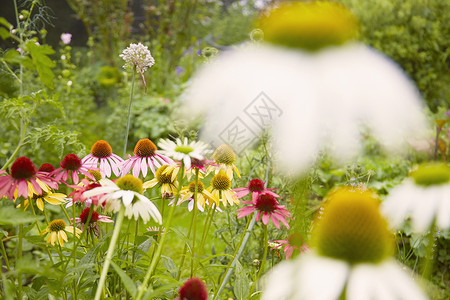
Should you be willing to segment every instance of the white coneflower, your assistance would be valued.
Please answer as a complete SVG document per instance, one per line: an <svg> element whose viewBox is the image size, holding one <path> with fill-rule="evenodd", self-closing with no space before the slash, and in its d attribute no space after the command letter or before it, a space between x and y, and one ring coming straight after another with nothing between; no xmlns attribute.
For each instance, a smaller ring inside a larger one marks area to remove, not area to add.
<svg viewBox="0 0 450 300"><path fill-rule="evenodd" d="M369 190L358 189L351 187L341 187L328 195L323 209L317 218L312 231L312 247L310 253L305 253L296 259L277 265L269 275L261 300L282 299L333 300L338 299L356 300L395 299L426 300L426 296L416 285L413 280L391 256L394 251L393 237L379 211L379 200L374 193Z"/></svg>
<svg viewBox="0 0 450 300"><path fill-rule="evenodd" d="M444 163L429 163L418 166L420 167L411 172L411 176L398 186L394 188L383 202L381 206L381 210L387 217L393 227L398 228L410 217L413 231L424 233L431 228L433 222L442 230L450 229L450 167Z"/></svg>
<svg viewBox="0 0 450 300"><path fill-rule="evenodd" d="M118 55L125 61L124 69L125 68L136 66L137 72L142 74L144 72L155 63L155 61L147 47L140 43L136 44L131 43L129 47L124 50L122 54Z"/></svg>
<svg viewBox="0 0 450 300"><path fill-rule="evenodd" d="M352 40L357 34L357 21L344 7L336 3L321 1L310 1L283 4L262 16L258 25L264 33L265 43L250 43L222 53L203 68L193 79L185 94L186 117L205 113L206 121L202 133L204 139L216 143L225 139L234 147L254 138L269 126L273 127L273 141L283 170L299 173L312 164L320 151L328 150L334 158L343 161L352 158L361 148L361 128L367 128L386 150L395 152L403 149L405 138L420 135L426 126L420 95L412 82L394 62L379 52ZM258 99L262 92L266 97Z"/></svg>

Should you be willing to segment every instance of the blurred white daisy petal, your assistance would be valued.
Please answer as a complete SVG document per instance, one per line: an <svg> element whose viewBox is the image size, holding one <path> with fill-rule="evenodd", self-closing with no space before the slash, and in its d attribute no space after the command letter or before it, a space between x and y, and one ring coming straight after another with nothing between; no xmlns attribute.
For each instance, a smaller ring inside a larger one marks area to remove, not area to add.
<svg viewBox="0 0 450 300"><path fill-rule="evenodd" d="M426 233L434 223L442 230L450 228L450 167L444 163L429 163L421 165L411 173L411 177L406 179L403 183L393 189L381 205L381 209L388 219L394 228L398 228L410 217L413 232Z"/></svg>

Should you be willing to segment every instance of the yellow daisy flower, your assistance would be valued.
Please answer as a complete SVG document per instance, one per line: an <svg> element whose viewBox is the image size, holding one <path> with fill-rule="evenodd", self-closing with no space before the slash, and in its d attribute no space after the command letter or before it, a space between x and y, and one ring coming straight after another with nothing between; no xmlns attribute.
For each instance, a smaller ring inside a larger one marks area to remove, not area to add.
<svg viewBox="0 0 450 300"><path fill-rule="evenodd" d="M232 147L226 144L223 144L216 149L213 155L213 157L215 161L219 166L220 167L216 169L216 175L221 169L225 170L227 176L232 180L233 178L233 172L234 170L240 179L240 175L238 170L234 164L236 160L236 156L234 151Z"/></svg>
<svg viewBox="0 0 450 300"><path fill-rule="evenodd" d="M143 188L146 189L156 186L158 183L161 187L161 195L167 195L176 194L177 190L178 183L176 179L179 169L177 165L173 164L174 165L163 165L159 168L157 170L153 179L149 181L143 183Z"/></svg>
<svg viewBox="0 0 450 300"><path fill-rule="evenodd" d="M45 230L43 230L41 234L44 235L48 233L50 233L50 234L47 239L47 243L51 243L54 247L56 241L57 242L59 243L61 247L63 247L64 241L68 243L68 240L66 232L69 233L73 234L75 230L75 234L78 239L79 238L82 231L79 229L72 226L66 226L66 223L61 219L56 219L58 220L53 220L47 227Z"/></svg>
<svg viewBox="0 0 450 300"><path fill-rule="evenodd" d="M235 192L231 190L231 180L227 175L224 170L220 170L211 180L211 186L206 190L212 194L213 198L212 200L215 202L216 206L218 206L221 199L225 207L228 203L232 206L235 204L239 204L240 202L235 196Z"/></svg>
<svg viewBox="0 0 450 300"><path fill-rule="evenodd" d="M67 197L65 194L59 193L55 193L49 190L47 191L43 191L42 195L39 195L35 194L30 198L25 200L24 203L24 210L26 210L30 204L30 201L34 201L39 209L42 211L44 210L44 200L48 203L52 204L53 205L58 205L62 204L66 202L65 199ZM16 207L21 207L21 203Z"/></svg>
<svg viewBox="0 0 450 300"><path fill-rule="evenodd" d="M197 201L198 205L204 208L207 199L208 200L209 199L213 201L216 201L213 195L206 189L205 188L204 184L200 181L198 181L197 186L194 180L187 186L182 188L180 192L181 195L183 195L180 202L178 203L181 203L190 199L193 199L195 190L197 190Z"/></svg>

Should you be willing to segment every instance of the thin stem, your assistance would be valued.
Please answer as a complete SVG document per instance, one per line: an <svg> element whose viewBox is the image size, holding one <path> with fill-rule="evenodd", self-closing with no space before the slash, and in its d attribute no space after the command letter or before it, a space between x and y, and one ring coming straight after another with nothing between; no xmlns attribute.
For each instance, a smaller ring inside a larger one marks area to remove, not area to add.
<svg viewBox="0 0 450 300"><path fill-rule="evenodd" d="M193 220L193 230L192 247L191 258L192 256L191 263L191 270L190 277L192 278L194 275L194 265L195 249L196 229L196 218L197 214L198 190L199 170L200 169L196 168L195 179L194 199L194 206L193 211L194 209L193 215L194 213Z"/></svg>
<svg viewBox="0 0 450 300"><path fill-rule="evenodd" d="M18 244L17 249L16 256L17 254L16 261L16 265L22 258L22 252L23 232L23 224L19 224ZM18 299L22 299L22 274L19 270L18 275Z"/></svg>
<svg viewBox="0 0 450 300"><path fill-rule="evenodd" d="M244 250L251 233L256 222L256 217L257 213L255 212L253 215L246 231L241 243L239 249L235 255L229 267L223 280L222 281L218 291L214 297L213 299L218 299L218 298L226 285L231 276L234 269L234 267L236 263L240 258Z"/></svg>
<svg viewBox="0 0 450 300"><path fill-rule="evenodd" d="M179 268L178 269L178 270L176 279L178 282L181 276L181 271L185 261L188 244L186 243L185 242L184 248L182 253L183 253ZM194 220L194 215L192 215L192 216L188 232L187 236L187 240L189 240L192 231Z"/></svg>
<svg viewBox="0 0 450 300"><path fill-rule="evenodd" d="M104 265L99 282L96 292L95 296L95 300L99 300L101 296L104 284L105 284L106 278L110 264L118 238L123 220L124 218L125 208L122 206L117 216L116 222L110 244L109 245L106 258L104 264Z"/></svg>
<svg viewBox="0 0 450 300"><path fill-rule="evenodd" d="M434 257L433 257L435 237L434 236L437 230L435 223L433 222L432 226L429 233L428 234L427 238L428 240L428 244L426 250L425 260L423 264L423 275L422 273L423 278L427 279L427 280L431 279L433 269L434 261Z"/></svg>
<svg viewBox="0 0 450 300"><path fill-rule="evenodd" d="M3 258L4 258L6 266L8 270L9 273L11 271L8 258L7 255L3 242L3 238L2 240L0 240L1 249Z"/></svg>
<svg viewBox="0 0 450 300"><path fill-rule="evenodd" d="M250 295L251 295L256 287L258 281L263 272L264 272L265 266L268 250L268 232L267 225L265 225L264 228L264 239L263 243L264 251L263 257L261 262L259 271L252 285L249 296Z"/></svg>
<svg viewBox="0 0 450 300"><path fill-rule="evenodd" d="M20 127L21 134L19 142L13 153L6 162L1 169L1 170L5 170L12 162L14 158L20 150L21 148L24 144L25 136L27 125L22 119L20 123Z"/></svg>
<svg viewBox="0 0 450 300"><path fill-rule="evenodd" d="M33 201L30 199L29 201L32 212L35 217L36 215L36 213L34 208ZM48 254L50 260L53 265L54 263L54 262L50 252L48 248L49 247L45 247L46 251ZM40 236L42 232L38 222L36 219L36 226L38 230L39 234Z"/></svg>
<svg viewBox="0 0 450 300"><path fill-rule="evenodd" d="M134 66L132 74L132 84L130 94L130 98L128 108L128 113L127 124L126 128L124 144L123 155L122 157L125 158L127 147L128 136L130 124L131 112L131 108L133 96L135 79L136 67L137 66Z"/></svg>
<svg viewBox="0 0 450 300"><path fill-rule="evenodd" d="M159 260L164 243L167 236L169 232L172 219L178 199L179 199L182 182L184 174L184 163L182 163L181 168L179 174L177 191L174 204L175 205L171 206L165 226L165 234L163 234L157 248L155 252L149 268L148 269L143 281L142 285L139 286L138 290L138 294L136 299L139 300L143 297L143 295L147 288L148 283L154 271Z"/></svg>

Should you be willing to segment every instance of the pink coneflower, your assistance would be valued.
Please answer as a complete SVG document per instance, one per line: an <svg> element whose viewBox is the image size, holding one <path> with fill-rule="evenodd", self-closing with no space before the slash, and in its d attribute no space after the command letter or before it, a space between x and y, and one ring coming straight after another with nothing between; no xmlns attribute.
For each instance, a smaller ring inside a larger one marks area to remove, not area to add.
<svg viewBox="0 0 450 300"><path fill-rule="evenodd" d="M246 216L256 211L257 213L256 221L258 221L262 214L262 221L264 225L267 225L270 219L277 228L280 229L280 221L288 228L290 228L288 222L287 224L286 218L290 218L290 212L284 208L284 205L280 205L274 196L268 193L260 193L255 202L251 201L243 201L241 202L250 205L236 210L239 212L237 216L239 218Z"/></svg>
<svg viewBox="0 0 450 300"><path fill-rule="evenodd" d="M258 195L262 193L266 193L278 198L281 197L272 191L278 190L276 189L271 189L265 188L265 182L259 179L252 179L249 183L247 187L243 188L237 188L232 190L236 192L235 197L239 199L249 194L250 192L252 195L252 202L256 202Z"/></svg>
<svg viewBox="0 0 450 300"><path fill-rule="evenodd" d="M50 173L55 170L54 166L48 163L45 163L43 164L39 167L38 172L41 172Z"/></svg>
<svg viewBox="0 0 450 300"><path fill-rule="evenodd" d="M104 195L97 195L89 197L85 197L83 194L84 192L92 189L97 187L101 187L101 184L97 183L92 183L90 182L86 179L82 179L80 185L67 185L71 188L75 190L67 196L72 199L68 206L70 206L74 203L84 203L87 207L91 205L92 204L96 206L98 205L100 198Z"/></svg>
<svg viewBox="0 0 450 300"><path fill-rule="evenodd" d="M37 172L35 165L26 157L18 157L11 167L10 175L0 176L0 198L7 196L11 199L15 199L21 196L25 198L29 198L36 194L41 195L43 191L49 190L49 188L58 189L58 183L52 178L40 172Z"/></svg>
<svg viewBox="0 0 450 300"><path fill-rule="evenodd" d="M49 174L54 177L58 182L62 180L62 181L66 182L71 173L72 182L75 184L79 183L79 174L84 175L92 180L95 180L95 178L89 171L93 167L85 162L83 164L81 160L76 154L67 154L64 158L60 164L61 167L56 169Z"/></svg>
<svg viewBox="0 0 450 300"><path fill-rule="evenodd" d="M188 279L180 289L179 294L178 300L207 300L208 298L208 294L207 289L205 284L200 278L194 277L189 279Z"/></svg>
<svg viewBox="0 0 450 300"><path fill-rule="evenodd" d="M277 244L276 246L271 249L276 249L280 248L284 246L283 252L284 251L286 255L286 260L290 258L295 250L299 250L301 254L302 253L306 252L310 252L310 250L308 244L304 243L304 240L302 235L301 234L293 233L285 240L278 240L272 241Z"/></svg>
<svg viewBox="0 0 450 300"><path fill-rule="evenodd" d="M99 231L97 226L97 222L111 223L115 223L114 222L110 217L104 215L100 215L94 210L93 209L89 225L89 227L94 230L95 235L99 236ZM90 210L91 208L88 207L83 210L78 218L75 218L75 222L78 224L81 224L81 230L84 231L84 227L85 227L89 216Z"/></svg>
<svg viewBox="0 0 450 300"><path fill-rule="evenodd" d="M112 149L108 142L103 140L99 140L95 142L91 149L91 153L86 156L82 159L82 164L86 163L95 166L99 164L99 168L102 176L109 177L111 176L111 169L116 176L120 176L120 167L123 162L122 158L112 152Z"/></svg>
<svg viewBox="0 0 450 300"><path fill-rule="evenodd" d="M134 149L134 156L129 155L128 159L122 163L122 167L121 176L126 175L132 168L132 175L138 178L141 171L144 178L147 176L148 168L155 174L155 169L159 168L162 165L173 164L174 161L168 157L164 155L157 153L157 148L151 140L147 139L140 139L137 143Z"/></svg>

